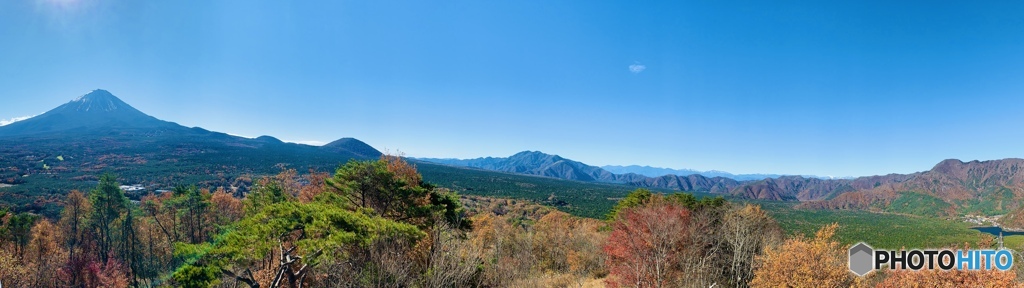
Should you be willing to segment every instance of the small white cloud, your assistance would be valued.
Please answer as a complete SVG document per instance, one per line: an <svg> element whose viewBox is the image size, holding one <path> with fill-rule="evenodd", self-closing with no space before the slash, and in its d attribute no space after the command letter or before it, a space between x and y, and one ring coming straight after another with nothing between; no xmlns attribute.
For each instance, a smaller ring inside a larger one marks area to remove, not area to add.
<svg viewBox="0 0 1024 288"><path fill-rule="evenodd" d="M284 140L283 142L293 143L298 144L303 144L313 146L322 146L327 144L327 142L320 141L314 140L302 141L298 141Z"/></svg>
<svg viewBox="0 0 1024 288"><path fill-rule="evenodd" d="M631 73L638 74L642 72L646 69L646 66L638 63L635 63L629 66L629 70Z"/></svg>
<svg viewBox="0 0 1024 288"><path fill-rule="evenodd" d="M31 116L27 116L17 117L9 119L0 119L0 126L4 126L20 121L28 119L39 115L33 115Z"/></svg>

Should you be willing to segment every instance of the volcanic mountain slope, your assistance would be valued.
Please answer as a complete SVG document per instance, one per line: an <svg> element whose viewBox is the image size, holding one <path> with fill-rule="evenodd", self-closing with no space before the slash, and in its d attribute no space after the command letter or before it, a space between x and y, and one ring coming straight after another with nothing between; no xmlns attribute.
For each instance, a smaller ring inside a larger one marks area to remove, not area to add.
<svg viewBox="0 0 1024 288"><path fill-rule="evenodd" d="M150 116L129 105L106 90L98 89L40 115L4 126L0 126L0 140L23 142L46 140L61 141L69 145L75 145L78 140L110 140L126 137L123 142L114 146L135 146L151 144L162 144L212 142L231 147L268 148L317 152L327 151L345 155L350 158L366 159L380 157L380 152L361 141L351 138L343 138L321 147L317 147L283 142L271 136L263 136L252 139L215 132L196 127L190 128Z"/></svg>
<svg viewBox="0 0 1024 288"><path fill-rule="evenodd" d="M182 131L186 128L171 122L163 121L143 113L122 101L107 91L103 90L95 90L89 93L40 115L4 126L0 127L0 137L46 135L58 133L79 135L93 133L98 129L115 130L132 130L139 129L153 131L168 129L178 129Z"/></svg>
<svg viewBox="0 0 1024 288"><path fill-rule="evenodd" d="M197 184L204 187L231 187L244 189L252 181L247 175L263 175L279 172L281 165L303 172L313 169L329 172L350 159L376 159L381 153L357 139L344 138L323 147L286 143L268 135L252 139L197 128L191 128L154 118L136 109L104 90L95 90L89 93L38 116L0 127L0 183L17 185L0 190L0 202L18 205L37 205L41 199L52 199L47 195L61 195L72 189L88 189L99 173L112 172L118 174L122 183L143 185L149 189L164 189L175 184Z"/></svg>

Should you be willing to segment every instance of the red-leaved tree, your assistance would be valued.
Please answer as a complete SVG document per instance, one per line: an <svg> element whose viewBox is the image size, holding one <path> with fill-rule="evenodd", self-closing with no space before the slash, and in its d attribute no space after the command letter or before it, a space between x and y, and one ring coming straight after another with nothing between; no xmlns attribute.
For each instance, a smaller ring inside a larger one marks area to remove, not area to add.
<svg viewBox="0 0 1024 288"><path fill-rule="evenodd" d="M613 229L604 250L608 257L606 261L610 273L606 283L611 287L674 287L681 279L680 271L673 265L678 263L688 238L687 231L691 218L688 209L673 203L651 203L653 204L627 209L620 212L620 216L613 225Z"/></svg>

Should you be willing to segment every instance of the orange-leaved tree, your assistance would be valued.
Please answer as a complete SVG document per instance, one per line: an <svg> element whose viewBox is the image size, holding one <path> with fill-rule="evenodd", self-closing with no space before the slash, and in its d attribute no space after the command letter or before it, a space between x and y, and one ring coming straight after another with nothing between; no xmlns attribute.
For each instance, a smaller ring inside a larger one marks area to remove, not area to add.
<svg viewBox="0 0 1024 288"><path fill-rule="evenodd" d="M832 239L839 225L834 223L821 228L812 239L798 237L786 240L781 246L766 249L763 255L757 257L758 266L754 273L754 279L750 282L750 287L847 287L854 284L855 279L848 270L847 263L843 247Z"/></svg>

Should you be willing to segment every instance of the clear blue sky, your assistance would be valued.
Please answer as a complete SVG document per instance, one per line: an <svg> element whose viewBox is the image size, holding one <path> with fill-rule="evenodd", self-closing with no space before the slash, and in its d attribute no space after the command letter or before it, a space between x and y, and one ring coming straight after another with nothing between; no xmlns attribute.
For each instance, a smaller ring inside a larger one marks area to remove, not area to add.
<svg viewBox="0 0 1024 288"><path fill-rule="evenodd" d="M492 1L355 1L152 1L30 0L0 2L0 119L35 115L94 89L105 88L142 111L180 124L247 136L271 135L289 141L328 141L353 136L381 149L400 150L411 156L461 158L509 155L522 150L539 150L594 164L632 164L749 173L757 172L851 176L927 170L942 159L982 160L1024 156L1024 2L864 1Z"/></svg>

